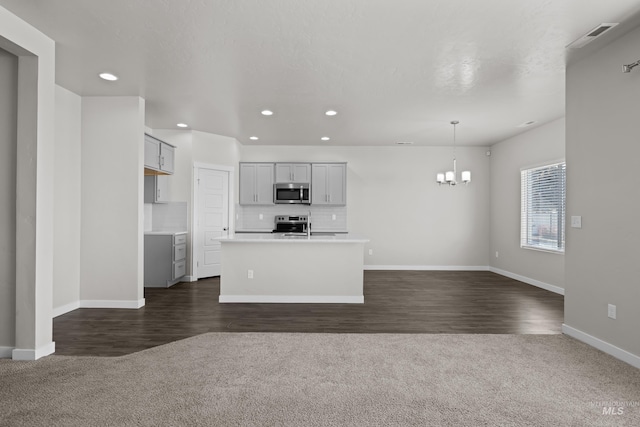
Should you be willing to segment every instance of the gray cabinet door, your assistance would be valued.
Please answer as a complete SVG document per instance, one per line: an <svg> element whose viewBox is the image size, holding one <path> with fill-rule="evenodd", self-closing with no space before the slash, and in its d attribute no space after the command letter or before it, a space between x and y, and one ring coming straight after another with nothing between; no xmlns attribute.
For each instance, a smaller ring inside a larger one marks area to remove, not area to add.
<svg viewBox="0 0 640 427"><path fill-rule="evenodd" d="M167 173L172 174L174 173L175 155L175 148L167 143L162 143L160 147L160 170Z"/></svg>
<svg viewBox="0 0 640 427"><path fill-rule="evenodd" d="M145 176L144 179L145 183L144 192L144 203L166 203L170 201L169 176L159 175L157 176Z"/></svg>
<svg viewBox="0 0 640 427"><path fill-rule="evenodd" d="M328 195L329 193L328 202L332 205L346 205L346 164L330 164L328 170Z"/></svg>
<svg viewBox="0 0 640 427"><path fill-rule="evenodd" d="M287 183L292 182L293 177L292 166L291 164L279 163L275 165L275 183Z"/></svg>
<svg viewBox="0 0 640 427"><path fill-rule="evenodd" d="M326 164L313 164L312 167L311 199L312 205L324 205L328 204L328 165Z"/></svg>
<svg viewBox="0 0 640 427"><path fill-rule="evenodd" d="M292 164L293 182L299 183L303 183L310 182L311 172L311 164Z"/></svg>
<svg viewBox="0 0 640 427"><path fill-rule="evenodd" d="M160 146L161 142L145 134L144 157L144 166L148 168L159 170L160 168Z"/></svg>
<svg viewBox="0 0 640 427"><path fill-rule="evenodd" d="M240 163L240 175L239 184L240 188L239 203L242 205L268 205L273 204L274 163Z"/></svg>
<svg viewBox="0 0 640 427"><path fill-rule="evenodd" d="M255 189L256 177L256 169L255 164L240 164L239 177L239 203L242 205L247 205L256 204L256 193Z"/></svg>
<svg viewBox="0 0 640 427"><path fill-rule="evenodd" d="M306 183L310 182L311 174L311 164L305 163L276 163L275 168L275 183Z"/></svg>
<svg viewBox="0 0 640 427"><path fill-rule="evenodd" d="M144 287L168 287L172 285L186 273L186 244L175 245L173 235L144 235Z"/></svg>
<svg viewBox="0 0 640 427"><path fill-rule="evenodd" d="M330 163L326 164L312 164L312 185L311 189L312 195L312 204L321 205L346 205L346 164L342 163Z"/></svg>
<svg viewBox="0 0 640 427"><path fill-rule="evenodd" d="M274 204L273 200L274 168L274 164L256 164L256 198L257 204Z"/></svg>
<svg viewBox="0 0 640 427"><path fill-rule="evenodd" d="M145 134L144 157L144 164L145 168L170 174L174 174L175 154L175 147L160 140L150 135Z"/></svg>

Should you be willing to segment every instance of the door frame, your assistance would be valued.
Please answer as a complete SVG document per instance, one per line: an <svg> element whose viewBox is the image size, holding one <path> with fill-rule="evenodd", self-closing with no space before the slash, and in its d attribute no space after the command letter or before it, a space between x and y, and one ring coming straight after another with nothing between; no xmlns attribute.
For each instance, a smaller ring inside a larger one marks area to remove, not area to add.
<svg viewBox="0 0 640 427"><path fill-rule="evenodd" d="M196 238L198 229L198 209L199 205L198 192L198 177L200 169L205 169L228 173L228 208L229 234L235 233L235 218L234 214L235 210L234 194L235 182L235 167L223 165L194 162L192 170L192 191L191 240L191 275L189 278L192 282L198 280L198 269L197 265L198 255L196 242Z"/></svg>

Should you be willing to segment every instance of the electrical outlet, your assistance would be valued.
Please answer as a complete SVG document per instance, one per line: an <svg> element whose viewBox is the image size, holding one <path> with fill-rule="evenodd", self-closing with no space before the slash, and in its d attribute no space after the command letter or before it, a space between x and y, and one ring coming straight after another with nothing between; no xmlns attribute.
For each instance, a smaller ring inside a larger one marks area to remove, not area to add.
<svg viewBox="0 0 640 427"><path fill-rule="evenodd" d="M334 222L337 218L336 214L332 214L332 219Z"/></svg>
<svg viewBox="0 0 640 427"><path fill-rule="evenodd" d="M571 227L574 228L581 228L581 216L571 216Z"/></svg>
<svg viewBox="0 0 640 427"><path fill-rule="evenodd" d="M250 270L247 271L247 275L248 279L253 279L254 277L254 271L250 269Z"/></svg>
<svg viewBox="0 0 640 427"><path fill-rule="evenodd" d="M263 214L259 214L259 220L263 220Z"/></svg>
<svg viewBox="0 0 640 427"><path fill-rule="evenodd" d="M373 255L373 250L371 249L369 249L368 253L370 254L368 255Z"/></svg>
<svg viewBox="0 0 640 427"><path fill-rule="evenodd" d="M498 258L499 258L499 253L497 250L495 253L495 257Z"/></svg>
<svg viewBox="0 0 640 427"><path fill-rule="evenodd" d="M617 309L616 305L610 304L608 304L608 317L612 319L616 319L617 313Z"/></svg>

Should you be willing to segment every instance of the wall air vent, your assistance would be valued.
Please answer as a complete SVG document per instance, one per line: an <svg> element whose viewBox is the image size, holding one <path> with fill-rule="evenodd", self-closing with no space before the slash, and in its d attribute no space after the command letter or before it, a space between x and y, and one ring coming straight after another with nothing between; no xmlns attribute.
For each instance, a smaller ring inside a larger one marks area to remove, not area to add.
<svg viewBox="0 0 640 427"><path fill-rule="evenodd" d="M617 23L602 23L596 27L591 30L586 34L577 39L568 45L567 48L581 48L616 26L619 24Z"/></svg>

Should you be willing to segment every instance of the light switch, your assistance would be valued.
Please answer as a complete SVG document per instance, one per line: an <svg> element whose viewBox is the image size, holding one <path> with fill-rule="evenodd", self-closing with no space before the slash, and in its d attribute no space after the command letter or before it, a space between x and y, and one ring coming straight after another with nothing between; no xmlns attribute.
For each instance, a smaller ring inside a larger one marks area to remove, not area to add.
<svg viewBox="0 0 640 427"><path fill-rule="evenodd" d="M259 220L263 220L263 214L259 214Z"/></svg>
<svg viewBox="0 0 640 427"><path fill-rule="evenodd" d="M581 228L581 216L571 216L571 227L574 228Z"/></svg>

